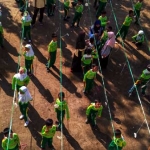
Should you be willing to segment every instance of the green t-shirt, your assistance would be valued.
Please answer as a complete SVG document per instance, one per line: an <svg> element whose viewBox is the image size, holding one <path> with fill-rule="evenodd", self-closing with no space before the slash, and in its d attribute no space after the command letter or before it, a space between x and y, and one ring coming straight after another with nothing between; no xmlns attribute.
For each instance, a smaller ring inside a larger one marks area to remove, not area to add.
<svg viewBox="0 0 150 150"><path fill-rule="evenodd" d="M132 39L136 42L144 42L144 35L141 35L139 39L138 37L140 36L138 34L132 37Z"/></svg>
<svg viewBox="0 0 150 150"><path fill-rule="evenodd" d="M91 110L97 111L98 118L99 117L101 117L102 112L103 108L102 104L99 108L95 108L95 103L91 103L90 107L89 105L88 108L86 110L86 115L88 116L89 115Z"/></svg>
<svg viewBox="0 0 150 150"><path fill-rule="evenodd" d="M147 81L150 79L150 72L146 71L148 70L146 68L145 71L144 69L142 73L139 78L139 79Z"/></svg>
<svg viewBox="0 0 150 150"><path fill-rule="evenodd" d="M70 2L70 0L65 0L64 3L64 7L69 8Z"/></svg>
<svg viewBox="0 0 150 150"><path fill-rule="evenodd" d="M55 111L57 111L57 109L61 111L65 110L66 112L67 118L70 118L69 110L67 102L65 100L61 101L60 100L58 97L56 100L56 104L60 107L56 108L55 107Z"/></svg>
<svg viewBox="0 0 150 150"><path fill-rule="evenodd" d="M131 23L133 19L131 18L133 17L126 16L126 17L123 23L124 26L130 26Z"/></svg>
<svg viewBox="0 0 150 150"><path fill-rule="evenodd" d="M143 3L138 1L134 6L135 10L141 10L142 4Z"/></svg>
<svg viewBox="0 0 150 150"><path fill-rule="evenodd" d="M104 27L106 26L107 22L107 16L103 17L101 16L100 15L98 19L101 21L101 26Z"/></svg>
<svg viewBox="0 0 150 150"><path fill-rule="evenodd" d="M81 59L82 62L86 65L87 65L91 64L92 60L92 56L90 55L84 54Z"/></svg>
<svg viewBox="0 0 150 150"><path fill-rule="evenodd" d="M43 126L41 133L42 136L48 138L53 138L53 137L55 134L56 130L56 126L54 125L53 124L52 129L51 127L47 133L46 130L46 126L47 125Z"/></svg>
<svg viewBox="0 0 150 150"><path fill-rule="evenodd" d="M49 43L48 48L48 52L50 53L51 52L55 52L57 49L57 40L55 43L53 40Z"/></svg>
<svg viewBox="0 0 150 150"><path fill-rule="evenodd" d="M79 6L78 4L75 8L75 11L79 13L82 13L83 11L83 5L81 3Z"/></svg>
<svg viewBox="0 0 150 150"><path fill-rule="evenodd" d="M126 143L123 138L117 138L113 137L113 139L109 145L108 150L122 150L122 148L126 146Z"/></svg>
<svg viewBox="0 0 150 150"><path fill-rule="evenodd" d="M92 56L94 59L98 59L99 56L97 51L95 50L92 51Z"/></svg>
<svg viewBox="0 0 150 150"><path fill-rule="evenodd" d="M20 141L18 135L15 133L13 133L13 137L9 139L9 142L8 149L12 149L16 147L17 145L20 146ZM7 150L7 147L8 139L6 136L2 141L2 146L3 150Z"/></svg>
<svg viewBox="0 0 150 150"><path fill-rule="evenodd" d="M96 76L96 72L93 72L91 68L89 71L88 70L84 76L83 82L84 81L86 81L86 79L94 79Z"/></svg>
<svg viewBox="0 0 150 150"><path fill-rule="evenodd" d="M23 54L23 56L24 56L26 60L33 60L34 58L34 56L27 56L26 53L27 53L26 50Z"/></svg>

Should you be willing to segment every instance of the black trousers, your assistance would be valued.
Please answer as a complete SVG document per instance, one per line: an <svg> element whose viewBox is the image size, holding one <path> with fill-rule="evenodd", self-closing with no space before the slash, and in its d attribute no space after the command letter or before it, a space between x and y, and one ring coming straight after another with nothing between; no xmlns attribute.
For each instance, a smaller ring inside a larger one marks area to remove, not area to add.
<svg viewBox="0 0 150 150"><path fill-rule="evenodd" d="M41 8L36 8L35 6L34 10L34 14L32 18L32 23L30 24L35 24L37 15L40 10L40 12L39 22L41 22L42 23L44 11L45 7Z"/></svg>

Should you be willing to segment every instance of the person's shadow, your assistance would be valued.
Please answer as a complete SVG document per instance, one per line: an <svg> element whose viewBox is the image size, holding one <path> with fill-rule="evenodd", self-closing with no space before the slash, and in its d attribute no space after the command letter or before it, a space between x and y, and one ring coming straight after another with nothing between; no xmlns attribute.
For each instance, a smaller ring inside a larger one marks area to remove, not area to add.
<svg viewBox="0 0 150 150"><path fill-rule="evenodd" d="M41 94L41 96L42 94L44 98L50 103L52 103L54 101L52 96L49 90L47 89L45 89L45 88L38 79L37 79L34 75L31 79L34 84L38 89Z"/></svg>
<svg viewBox="0 0 150 150"><path fill-rule="evenodd" d="M78 142L72 137L65 126L63 126L63 133L67 140L70 144L75 150L83 150L80 146Z"/></svg>

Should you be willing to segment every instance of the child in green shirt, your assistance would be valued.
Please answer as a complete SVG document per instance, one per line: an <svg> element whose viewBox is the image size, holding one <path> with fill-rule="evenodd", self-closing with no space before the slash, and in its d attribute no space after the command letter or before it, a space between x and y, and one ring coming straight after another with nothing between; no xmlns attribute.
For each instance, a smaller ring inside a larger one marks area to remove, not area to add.
<svg viewBox="0 0 150 150"><path fill-rule="evenodd" d="M34 54L31 44L27 44L26 43L25 48L23 55L25 58L25 66L27 70L27 73L30 77L32 75L33 71L33 64Z"/></svg>
<svg viewBox="0 0 150 150"><path fill-rule="evenodd" d="M105 8L107 3L107 0L99 0L99 5L96 13L96 17L99 17L100 16L102 11L104 11Z"/></svg>
<svg viewBox="0 0 150 150"><path fill-rule="evenodd" d="M4 46L3 45L3 29L1 21L0 24L0 45L3 49Z"/></svg>
<svg viewBox="0 0 150 150"><path fill-rule="evenodd" d="M116 40L121 34L123 40L125 40L126 37L131 23L133 19L133 12L131 9L129 12L129 15L127 16L126 17L121 28L118 32L116 36Z"/></svg>
<svg viewBox="0 0 150 150"><path fill-rule="evenodd" d="M58 129L60 129L62 125L65 115L65 112L68 120L70 118L68 106L67 102L64 100L65 96L64 92L60 92L58 95L58 99L57 97L56 102L54 106L55 107L55 111L57 114L58 125Z"/></svg>
<svg viewBox="0 0 150 150"><path fill-rule="evenodd" d="M52 35L52 40L49 44L48 47L48 51L49 55L47 65L46 63L47 71L48 72L50 72L50 67L56 67L54 65L56 60L57 46L57 36L54 32Z"/></svg>
<svg viewBox="0 0 150 150"><path fill-rule="evenodd" d="M75 7L75 15L73 19L73 21L71 27L74 27L75 22L77 22L77 27L79 27L79 23L82 16L83 10L82 0L78 0L78 2L76 6Z"/></svg>
<svg viewBox="0 0 150 150"><path fill-rule="evenodd" d="M121 132L118 128L116 131L115 129L115 137L114 135L113 139L109 145L108 150L121 150L126 146L126 142L121 134Z"/></svg>
<svg viewBox="0 0 150 150"><path fill-rule="evenodd" d="M141 30L137 33L139 34L134 35L132 38L133 41L132 42L136 44L138 46L142 45L142 44L144 41L144 34L143 30Z"/></svg>
<svg viewBox="0 0 150 150"><path fill-rule="evenodd" d="M45 125L43 127L41 132L42 138L41 146L41 150L45 150L47 144L49 145L47 146L51 149L53 149L53 145L52 145L54 134L55 136L56 131L56 127L57 126L53 125L53 120L52 119L48 119L45 121Z"/></svg>
<svg viewBox="0 0 150 150"><path fill-rule="evenodd" d="M107 16L106 15L106 11L103 11L101 14L101 16L99 16L98 20L102 21L101 22L101 26L103 29L104 30L107 23L109 23L108 20Z"/></svg>
<svg viewBox="0 0 150 150"><path fill-rule="evenodd" d="M49 17L52 16L54 16L54 13L56 5L56 0L47 0L47 13Z"/></svg>
<svg viewBox="0 0 150 150"><path fill-rule="evenodd" d="M65 0L64 3L64 21L68 21L69 17L68 15L69 11L70 0Z"/></svg>
<svg viewBox="0 0 150 150"><path fill-rule="evenodd" d="M96 119L97 115L99 117L101 117L102 112L103 108L103 107L99 101L97 100L94 101L96 102L89 104L91 105L87 107L86 111L87 121L86 119L86 124L90 123L94 128L96 125Z"/></svg>
<svg viewBox="0 0 150 150"><path fill-rule="evenodd" d="M90 92L93 87L94 80L96 77L97 67L94 63L92 66L92 67L93 68L88 71L87 72L84 76L83 80L84 86L84 93L86 94Z"/></svg>
<svg viewBox="0 0 150 150"><path fill-rule="evenodd" d="M21 149L20 142L18 135L15 133L13 133L12 129L11 132L9 128L5 128L3 131L4 137L2 141L2 146L3 150L17 150ZM9 135L9 131L10 133L10 138Z"/></svg>
<svg viewBox="0 0 150 150"><path fill-rule="evenodd" d="M128 93L129 93L129 96L131 96L133 91L134 91L136 86L138 87L141 86L142 91L142 95L145 96L145 92L147 87L147 84L150 80L150 63L144 71L143 69L143 71L139 78L138 79L131 88Z"/></svg>

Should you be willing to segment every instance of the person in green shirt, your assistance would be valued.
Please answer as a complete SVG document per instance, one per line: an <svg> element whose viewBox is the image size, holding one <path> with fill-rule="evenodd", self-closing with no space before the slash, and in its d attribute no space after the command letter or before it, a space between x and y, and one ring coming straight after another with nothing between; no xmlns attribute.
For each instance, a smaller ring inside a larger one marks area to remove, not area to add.
<svg viewBox="0 0 150 150"><path fill-rule="evenodd" d="M20 141L18 135L15 133L13 133L12 129L11 132L9 128L5 128L3 131L4 137L2 141L2 146L3 150L17 150L21 149ZM10 138L9 135L9 131L10 133Z"/></svg>
<svg viewBox="0 0 150 150"><path fill-rule="evenodd" d="M25 41L28 37L28 41L30 44L31 40L31 25L32 17L31 19L30 15L28 11L25 11L24 13L24 17L23 15L21 22L22 20L22 25L23 37Z"/></svg>
<svg viewBox="0 0 150 150"><path fill-rule="evenodd" d="M47 146L51 149L55 149L54 148L52 144L54 135L55 135L56 131L56 125L53 125L53 120L51 119L47 119L45 122L45 124L42 129L41 133L42 137L41 148L41 150L45 150L47 144L49 145Z"/></svg>
<svg viewBox="0 0 150 150"><path fill-rule="evenodd" d="M0 24L0 45L3 49L4 46L3 45L3 29L1 21Z"/></svg>
<svg viewBox="0 0 150 150"><path fill-rule="evenodd" d="M92 126L93 127L97 126L96 125L96 119L97 115L99 117L101 117L102 111L103 110L103 106L101 104L98 100L95 100L95 102L90 104L91 105L87 107L86 111L87 121L86 119L86 124L90 123Z"/></svg>
<svg viewBox="0 0 150 150"><path fill-rule="evenodd" d="M99 17L100 16L102 11L104 11L105 8L107 3L107 0L99 0L99 5L96 13L96 17Z"/></svg>
<svg viewBox="0 0 150 150"><path fill-rule="evenodd" d="M109 23L108 19L106 15L106 11L103 11L101 14L101 16L99 16L98 20L102 21L101 22L101 26L103 29L104 30L107 23Z"/></svg>
<svg viewBox="0 0 150 150"><path fill-rule="evenodd" d="M136 4L134 6L134 11L136 19L135 23L138 24L139 16L140 18L140 13L142 6L143 0L138 0Z"/></svg>
<svg viewBox="0 0 150 150"><path fill-rule="evenodd" d="M53 16L54 16L54 13L56 5L56 0L47 0L47 11L48 17Z"/></svg>
<svg viewBox="0 0 150 150"><path fill-rule="evenodd" d="M69 17L68 15L69 11L70 0L65 0L64 3L64 21L68 21Z"/></svg>
<svg viewBox="0 0 150 150"><path fill-rule="evenodd" d="M50 72L50 67L56 67L54 65L56 60L57 46L57 36L54 32L52 35L52 40L49 44L48 47L48 51L49 55L47 65L46 63L47 71L48 72Z"/></svg>
<svg viewBox="0 0 150 150"><path fill-rule="evenodd" d="M115 131L115 135L112 140L110 144L109 145L107 150L121 150L126 146L126 142L123 137L120 130L118 129L116 130Z"/></svg>
<svg viewBox="0 0 150 150"><path fill-rule="evenodd" d="M77 27L79 27L79 23L82 16L83 10L82 0L78 0L78 2L76 6L75 7L75 15L73 19L73 21L71 27L74 27L75 22L77 22Z"/></svg>
<svg viewBox="0 0 150 150"><path fill-rule="evenodd" d="M118 32L116 36L116 40L121 34L123 40L125 40L126 37L131 23L133 19L133 12L131 9L129 12L129 15L127 16L126 17L121 28Z"/></svg>
<svg viewBox="0 0 150 150"><path fill-rule="evenodd" d="M97 70L97 66L94 64L93 63L92 67L93 68L86 72L86 74L84 76L83 80L84 86L84 93L87 94L92 90L93 86L94 80L96 77Z"/></svg>
<svg viewBox="0 0 150 150"><path fill-rule="evenodd" d="M18 97L18 102L21 114L20 118L19 116L20 120L24 119L25 123L24 126L27 127L29 123L27 112L28 110L29 101L33 100L32 99L30 92L29 92L27 87L26 86L22 86L19 90Z"/></svg>
<svg viewBox="0 0 150 150"><path fill-rule="evenodd" d="M27 74L27 69L23 67L20 67L19 72L13 76L12 83L12 88L13 90L17 90L17 94L19 92L19 88L22 86L27 86L29 83L30 79L28 75Z"/></svg>
<svg viewBox="0 0 150 150"><path fill-rule="evenodd" d="M141 92L143 96L147 95L145 93L147 86L147 85L150 80L150 63L145 70L143 70L142 74L140 76L131 88L128 93L130 97L135 89L136 86L138 88L140 85L142 90L141 91Z"/></svg>
<svg viewBox="0 0 150 150"><path fill-rule="evenodd" d="M58 95L58 99L57 97L56 102L54 106L55 107L55 111L57 114L58 125L58 129L60 129L63 123L64 118L65 116L65 112L68 120L70 117L68 105L66 101L64 100L65 96L64 92L60 92Z"/></svg>
<svg viewBox="0 0 150 150"><path fill-rule="evenodd" d="M144 34L143 30L141 30L137 33L139 34L134 35L132 38L133 41L132 42L136 44L138 46L142 45L142 44L144 41Z"/></svg>
<svg viewBox="0 0 150 150"><path fill-rule="evenodd" d="M26 43L25 48L23 55L25 58L25 66L27 70L27 73L30 77L32 75L33 71L33 64L34 54L31 44L27 44Z"/></svg>
<svg viewBox="0 0 150 150"><path fill-rule="evenodd" d="M83 74L87 74L85 73L91 68L92 58L92 54L91 56L92 50L92 49L88 47L87 49L86 47L84 54L81 59L82 66L83 70Z"/></svg>

